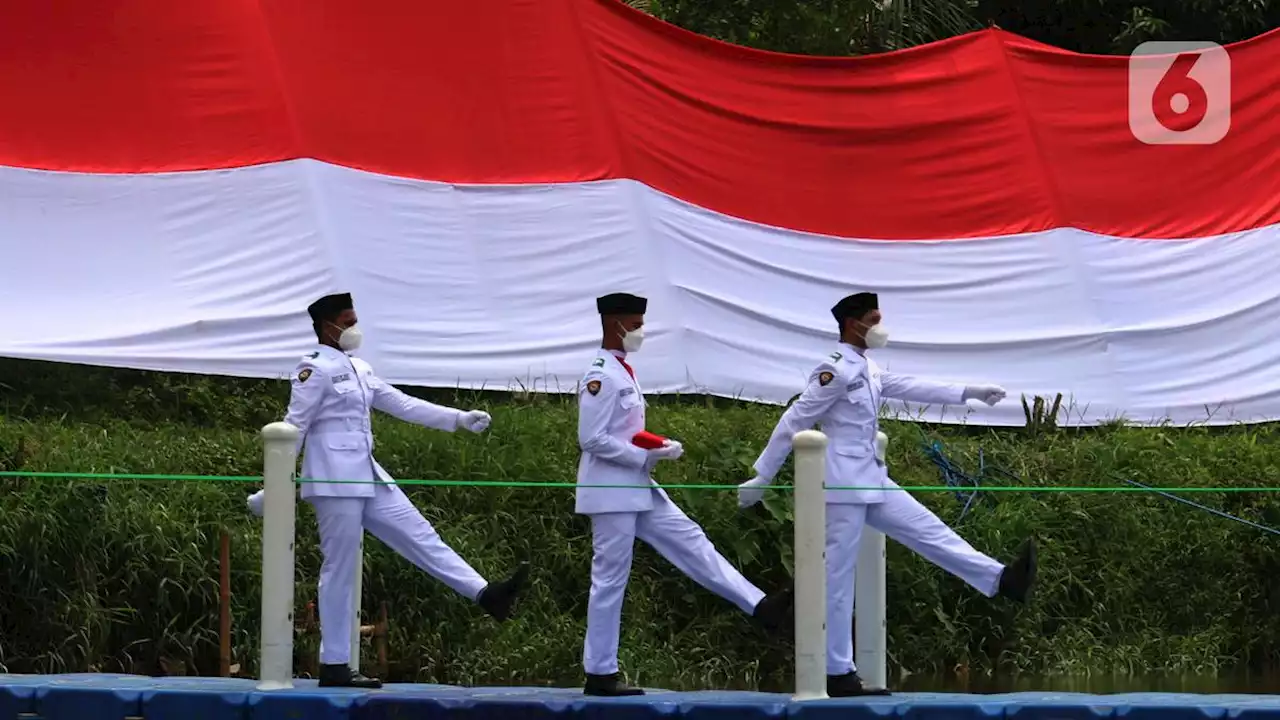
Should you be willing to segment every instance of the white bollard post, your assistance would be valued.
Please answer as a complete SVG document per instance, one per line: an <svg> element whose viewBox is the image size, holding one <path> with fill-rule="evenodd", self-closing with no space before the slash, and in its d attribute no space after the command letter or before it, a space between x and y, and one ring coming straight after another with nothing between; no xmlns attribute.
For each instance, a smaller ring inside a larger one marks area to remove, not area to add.
<svg viewBox="0 0 1280 720"><path fill-rule="evenodd" d="M353 586L353 608L354 618L352 624L351 644L349 666L354 671L359 671L361 650L361 620L362 582L364 558L363 549L363 533L358 548L358 557L355 566Z"/></svg>
<svg viewBox="0 0 1280 720"><path fill-rule="evenodd" d="M297 427L281 422L267 424L261 432L264 444L264 484L263 515L261 648L258 690L292 688L294 625L293 621L295 560L294 555L296 497L295 474L299 433Z"/></svg>
<svg viewBox="0 0 1280 720"><path fill-rule="evenodd" d="M864 525L860 541L856 568L854 594L855 600L855 663L865 686L869 689L887 689L886 556L885 536L878 530ZM876 458L879 465L887 466L888 435L878 430L875 443Z"/></svg>
<svg viewBox="0 0 1280 720"><path fill-rule="evenodd" d="M856 631L855 664L866 689L887 689L886 558L886 539L882 532L864 525L859 547L855 580L855 623Z"/></svg>
<svg viewBox="0 0 1280 720"><path fill-rule="evenodd" d="M795 461L794 522L795 644L795 700L826 699L826 649L825 488L825 453L828 438L822 433L811 429L795 434L793 442Z"/></svg>

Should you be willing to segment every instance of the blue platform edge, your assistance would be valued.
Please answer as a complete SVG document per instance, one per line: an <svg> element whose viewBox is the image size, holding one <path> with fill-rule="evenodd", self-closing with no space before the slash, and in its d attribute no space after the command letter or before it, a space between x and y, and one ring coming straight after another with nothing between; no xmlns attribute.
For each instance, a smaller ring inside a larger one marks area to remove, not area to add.
<svg viewBox="0 0 1280 720"><path fill-rule="evenodd" d="M318 689L315 681L299 680L291 690L257 691L255 680L96 674L0 675L0 720L288 720L424 720L470 718L490 720L657 720L670 717L697 720L762 720L785 717L806 720L1001 720L1216 720L1220 718L1280 720L1280 695L1205 695L1158 693L1100 695L1042 692L978 695L906 692L888 697L794 701L789 695L728 691L675 692L651 689L645 696L626 698L587 698L577 689L522 687L461 687L415 684L390 684L379 690Z"/></svg>

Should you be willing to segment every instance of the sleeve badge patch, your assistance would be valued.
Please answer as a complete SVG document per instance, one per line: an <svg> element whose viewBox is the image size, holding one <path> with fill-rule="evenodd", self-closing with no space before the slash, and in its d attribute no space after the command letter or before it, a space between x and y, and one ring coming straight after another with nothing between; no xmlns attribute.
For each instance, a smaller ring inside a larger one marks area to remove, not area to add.
<svg viewBox="0 0 1280 720"><path fill-rule="evenodd" d="M587 383L586 388L589 393L593 396L597 396L601 388L601 382L598 380L592 380Z"/></svg>
<svg viewBox="0 0 1280 720"><path fill-rule="evenodd" d="M833 373L826 371L824 371L819 374L818 379L821 386L825 386L829 384L833 379Z"/></svg>
<svg viewBox="0 0 1280 720"><path fill-rule="evenodd" d="M312 370L309 368L305 368L298 373L298 379L300 383L305 383L309 378L312 374Z"/></svg>

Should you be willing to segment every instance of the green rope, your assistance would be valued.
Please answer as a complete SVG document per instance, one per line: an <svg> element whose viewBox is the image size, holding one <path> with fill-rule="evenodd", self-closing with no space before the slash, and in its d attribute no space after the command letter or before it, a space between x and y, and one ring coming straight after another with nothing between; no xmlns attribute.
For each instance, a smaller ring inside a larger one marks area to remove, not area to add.
<svg viewBox="0 0 1280 720"><path fill-rule="evenodd" d="M1103 487L1067 486L989 486L981 488L983 492L1044 493L1082 492L1087 493L1219 493L1280 492L1280 487L1139 487L1125 486ZM0 478L63 479L78 480L123 480L262 483L262 476L232 476L163 474L9 471L0 471ZM519 488L578 488L576 482L496 481L403 479L394 481L400 486L409 486ZM831 490L875 490L915 492L954 492L956 488L946 485L886 488L875 486L826 486ZM739 485L691 484L661 484L662 489L717 490L738 490ZM307 483L326 484L376 484L368 480L306 480ZM589 487L604 489L647 489L651 486L600 484ZM794 490L793 485L772 485L762 488L768 490Z"/></svg>

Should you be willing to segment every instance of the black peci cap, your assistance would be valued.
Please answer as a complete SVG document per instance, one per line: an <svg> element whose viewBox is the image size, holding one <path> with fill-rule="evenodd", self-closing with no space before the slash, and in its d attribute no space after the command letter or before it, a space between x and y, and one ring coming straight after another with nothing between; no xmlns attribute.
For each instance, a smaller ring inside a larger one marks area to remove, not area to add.
<svg viewBox="0 0 1280 720"><path fill-rule="evenodd" d="M626 293L615 293L596 298L597 309L600 315L620 315L645 314L647 307L647 299Z"/></svg>
<svg viewBox="0 0 1280 720"><path fill-rule="evenodd" d="M334 319L345 310L353 309L352 296L348 293L326 295L308 306L307 310L314 323L318 323Z"/></svg>
<svg viewBox="0 0 1280 720"><path fill-rule="evenodd" d="M849 318L859 318L872 310L878 309L878 297L875 293L861 292L846 297L839 301L831 310L833 315L837 322L841 322Z"/></svg>

